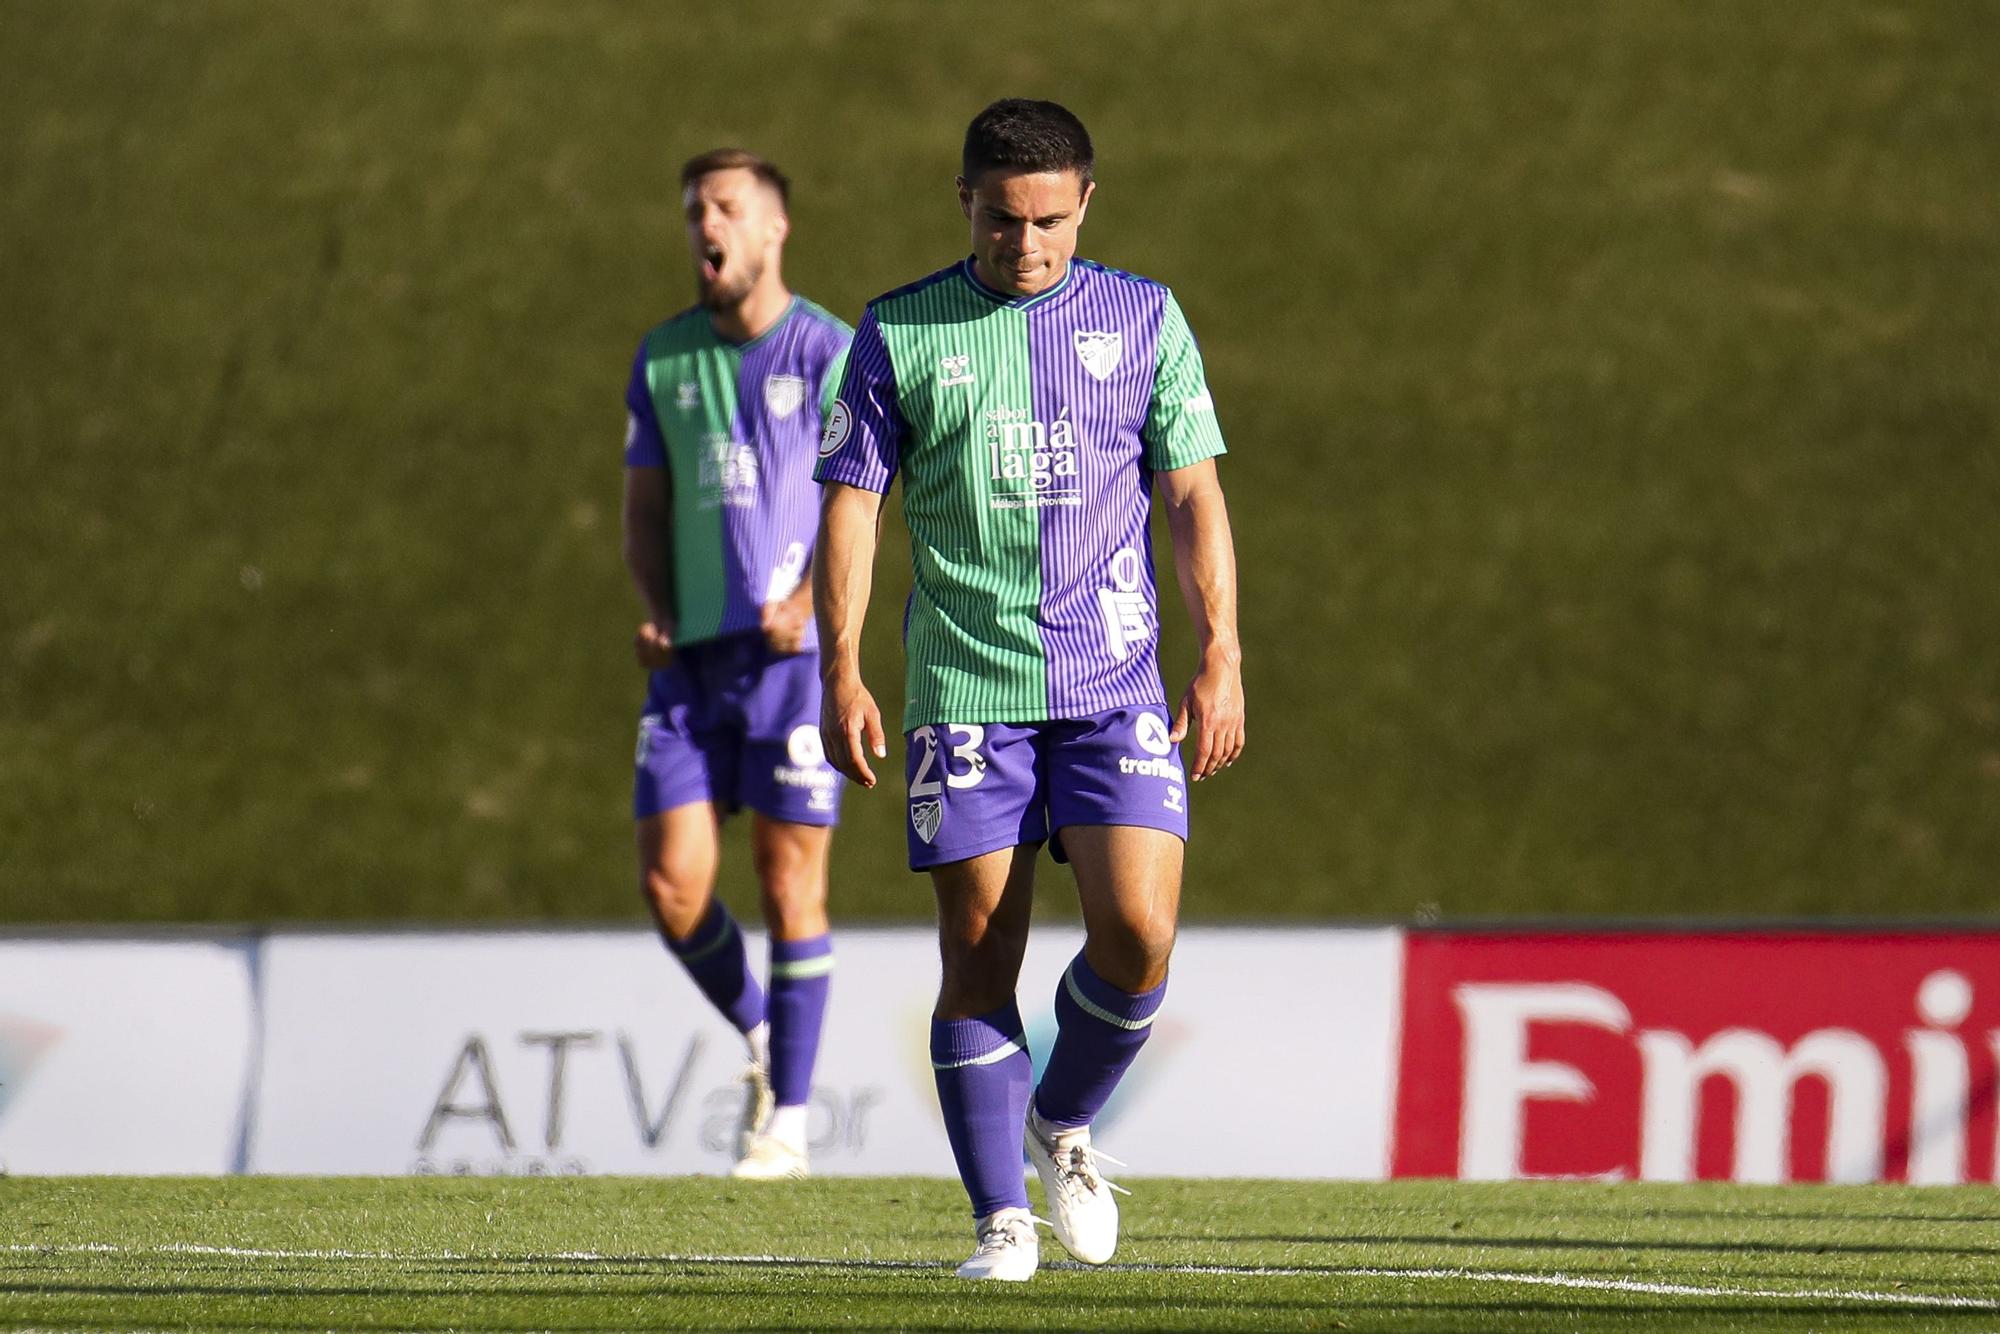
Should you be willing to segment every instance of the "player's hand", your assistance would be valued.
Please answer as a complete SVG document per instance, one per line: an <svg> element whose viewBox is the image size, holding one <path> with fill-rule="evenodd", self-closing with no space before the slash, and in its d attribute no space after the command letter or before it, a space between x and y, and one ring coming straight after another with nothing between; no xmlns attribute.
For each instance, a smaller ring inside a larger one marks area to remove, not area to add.
<svg viewBox="0 0 2000 1334"><path fill-rule="evenodd" d="M872 789L878 780L868 762L868 753L879 759L887 758L886 742L879 709L856 671L832 675L823 686L821 732L825 757L839 772L862 787Z"/></svg>
<svg viewBox="0 0 2000 1334"><path fill-rule="evenodd" d="M803 650L807 632L812 620L812 607L809 600L787 598L782 600L763 604L760 614L761 627L767 644L773 652L784 655L795 655Z"/></svg>
<svg viewBox="0 0 2000 1334"><path fill-rule="evenodd" d="M640 667L649 670L661 670L671 666L674 654L670 633L657 622L649 621L640 626L634 638L635 656Z"/></svg>
<svg viewBox="0 0 2000 1334"><path fill-rule="evenodd" d="M1245 707L1239 660L1233 654L1213 653L1204 655L1203 663L1183 695L1169 738L1174 742L1190 741L1193 751L1187 767L1191 782L1212 776L1237 761L1246 743Z"/></svg>

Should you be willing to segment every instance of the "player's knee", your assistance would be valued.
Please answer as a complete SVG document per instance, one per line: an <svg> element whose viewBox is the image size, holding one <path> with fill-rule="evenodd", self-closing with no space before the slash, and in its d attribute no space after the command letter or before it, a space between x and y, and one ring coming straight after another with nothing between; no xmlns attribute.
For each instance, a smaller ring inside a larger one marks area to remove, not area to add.
<svg viewBox="0 0 2000 1334"><path fill-rule="evenodd" d="M941 935L941 979L938 1015L948 1018L969 1017L987 1013L1006 1004L1016 991L1023 943L989 926L979 932L954 932Z"/></svg>
<svg viewBox="0 0 2000 1334"><path fill-rule="evenodd" d="M765 880L761 890L761 907L766 924L781 939L797 939L819 934L825 930L826 911L824 886L815 875L778 880Z"/></svg>
<svg viewBox="0 0 2000 1334"><path fill-rule="evenodd" d="M642 875L642 892L657 921L667 933L677 939L687 936L698 926L707 909L712 890L707 878L697 868L667 863L646 867Z"/></svg>
<svg viewBox="0 0 2000 1334"><path fill-rule="evenodd" d="M960 1019L986 1015L1006 1005L1016 995L1013 981L1002 982L992 974L964 974L956 976L947 973L941 983L935 1016L942 1019Z"/></svg>
<svg viewBox="0 0 2000 1334"><path fill-rule="evenodd" d="M1087 945L1087 955L1094 971L1113 987L1135 994L1153 989L1166 979L1175 934L1171 928L1157 929L1150 925L1126 923L1124 931L1094 934Z"/></svg>
<svg viewBox="0 0 2000 1334"><path fill-rule="evenodd" d="M759 846L754 853L755 868L760 887L761 906L767 923L785 939L813 933L812 927L824 920L826 887L818 859L803 850L784 846Z"/></svg>
<svg viewBox="0 0 2000 1334"><path fill-rule="evenodd" d="M755 874L767 893L791 894L798 893L805 881L815 878L813 860L805 850L786 840L757 840L753 845L752 854Z"/></svg>

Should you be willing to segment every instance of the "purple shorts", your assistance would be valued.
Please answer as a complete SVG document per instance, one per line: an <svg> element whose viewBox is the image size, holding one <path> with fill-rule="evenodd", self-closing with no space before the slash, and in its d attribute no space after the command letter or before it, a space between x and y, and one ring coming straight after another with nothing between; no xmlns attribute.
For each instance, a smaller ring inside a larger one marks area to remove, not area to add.
<svg viewBox="0 0 2000 1334"><path fill-rule="evenodd" d="M829 827L837 822L843 780L824 758L819 730L820 686L816 652L780 656L770 650L759 633L709 641L678 649L670 667L652 673L638 735L633 814L639 820L691 802L711 802L725 815L745 806L780 821Z"/></svg>
<svg viewBox="0 0 2000 1334"><path fill-rule="evenodd" d="M1186 841L1188 829L1185 774L1164 705L1112 709L1080 719L1021 724L944 724L920 727L906 733L907 829L910 867L919 870L1057 836L1051 850L1062 861L1059 831L1072 825L1132 825L1164 830Z"/></svg>

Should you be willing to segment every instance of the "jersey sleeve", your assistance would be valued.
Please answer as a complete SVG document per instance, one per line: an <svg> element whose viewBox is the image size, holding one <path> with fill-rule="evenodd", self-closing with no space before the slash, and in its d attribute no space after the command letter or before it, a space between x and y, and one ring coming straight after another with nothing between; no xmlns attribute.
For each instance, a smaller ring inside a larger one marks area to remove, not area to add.
<svg viewBox="0 0 2000 1334"><path fill-rule="evenodd" d="M1156 472L1187 467L1225 452L1200 353L1186 319L1173 295L1168 292L1163 309L1153 389L1142 433L1147 467Z"/></svg>
<svg viewBox="0 0 2000 1334"><path fill-rule="evenodd" d="M822 424L824 423L838 394L849 358L851 346L851 336L843 335L835 347L820 378L819 403Z"/></svg>
<svg viewBox="0 0 2000 1334"><path fill-rule="evenodd" d="M635 359L626 395L628 418L624 453L626 467L662 467L666 465L664 442L659 427L647 372L646 350L643 343Z"/></svg>
<svg viewBox="0 0 2000 1334"><path fill-rule="evenodd" d="M899 467L900 447L905 427L898 408L893 368L873 308L864 317L850 346L837 393L827 409L814 477L820 483L837 482L880 493L887 492Z"/></svg>

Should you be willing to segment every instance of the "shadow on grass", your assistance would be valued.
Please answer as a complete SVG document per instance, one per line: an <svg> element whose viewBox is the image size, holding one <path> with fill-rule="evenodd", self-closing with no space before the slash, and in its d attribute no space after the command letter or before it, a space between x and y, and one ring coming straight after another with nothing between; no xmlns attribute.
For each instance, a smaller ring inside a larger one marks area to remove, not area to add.
<svg viewBox="0 0 2000 1334"><path fill-rule="evenodd" d="M1879 1212L1849 1212L1830 1206L1822 1212L1803 1208L1726 1208L1708 1209L1606 1204L1602 1207L1566 1201L1563 1212L1577 1217L1700 1221L1704 1222L1841 1224L1846 1223L1969 1224L1989 1225L2000 1222L2000 1214L1993 1213ZM1467 1205L1463 1212L1485 1218L1522 1216L1545 1220L1550 1214L1546 1208L1477 1205Z"/></svg>
<svg viewBox="0 0 2000 1334"><path fill-rule="evenodd" d="M1820 1241L1784 1242L1733 1240L1702 1241L1669 1239L1568 1239L1521 1237L1494 1237L1463 1233L1431 1235L1271 1234L1191 1234L1131 1232L1128 1241L1194 1244L1273 1244L1369 1247L1378 1246L1438 1246L1525 1251L1598 1251L1741 1252L1798 1255L1927 1255L1973 1257L2000 1255L2000 1245L1977 1246L1903 1245L1884 1243L1844 1243ZM1290 1267L1274 1261L1271 1267Z"/></svg>
<svg viewBox="0 0 2000 1334"><path fill-rule="evenodd" d="M1391 1318L1429 1316L1452 1322L1424 1328L1478 1330L1507 1327L1509 1319L1588 1317L1592 1328L1714 1328L1774 1328L1773 1321L1797 1322L1800 1329L1901 1328L1909 1313L1828 1309L1821 1305L1792 1302L1705 1304L1697 1310L1667 1301L1622 1301L1617 1309L1548 1300L1412 1302L1368 1301L1282 1305L1322 1311L1329 1317L1377 1314ZM529 1329L556 1334L597 1334L608 1329L685 1328L683 1323L649 1325L641 1311L621 1313L617 1324L456 1320L441 1326L388 1321L374 1326L424 1334L471 1330L486 1334ZM1195 1327L1165 1319L1155 1302L1092 1303L1091 1327L1170 1330ZM1018 1313L1012 1321L983 1312L976 1322L944 1317L930 1328L975 1328L1002 1334L1024 1334L1059 1327ZM826 1316L774 1318L748 1308L739 1327L773 1330L818 1330L830 1327ZM319 1331L328 1328L324 1321L281 1322L263 1319L238 1323L203 1319L200 1327L209 1330ZM881 1334L921 1327L930 1313L914 1302L908 1316L881 1323L838 1321L839 1329ZM1274 1309L1276 1303L1219 1303L1246 1316L1239 1328L1257 1329L1256 1311ZM1924 1327L1982 1319L1973 1313L1925 1312ZM63 1329L127 1332L129 1323L93 1324L64 1317ZM1014 1308L1053 1303L1053 1295L1036 1296L1015 1289L1006 1294ZM1102 1316L1123 1309L1144 1311L1156 1319L1125 1326ZM29 1330L45 1328L44 1323L0 1318L0 1329ZM1077 1314L1076 1297L1065 1293L1060 1304L1064 1314ZM837 1294L814 1294L823 1299L841 1300Z"/></svg>

